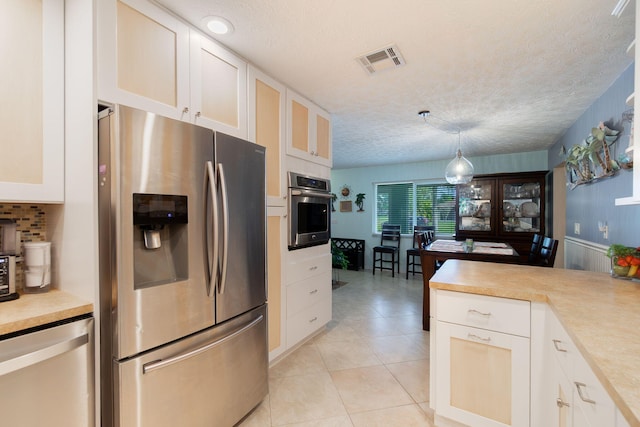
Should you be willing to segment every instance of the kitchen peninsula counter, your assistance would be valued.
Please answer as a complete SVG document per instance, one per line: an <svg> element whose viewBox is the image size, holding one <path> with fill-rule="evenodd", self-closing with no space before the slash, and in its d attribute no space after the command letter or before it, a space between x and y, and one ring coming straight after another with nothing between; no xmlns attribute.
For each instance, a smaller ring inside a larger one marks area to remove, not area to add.
<svg viewBox="0 0 640 427"><path fill-rule="evenodd" d="M53 289L48 292L39 294L21 294L19 299L0 303L0 336L72 318L78 316L89 314L93 312L93 305L76 296L57 289Z"/></svg>
<svg viewBox="0 0 640 427"><path fill-rule="evenodd" d="M448 260L429 281L429 288L545 303L551 307L600 381L631 426L640 426L640 283L615 279L604 273L458 260Z"/></svg>

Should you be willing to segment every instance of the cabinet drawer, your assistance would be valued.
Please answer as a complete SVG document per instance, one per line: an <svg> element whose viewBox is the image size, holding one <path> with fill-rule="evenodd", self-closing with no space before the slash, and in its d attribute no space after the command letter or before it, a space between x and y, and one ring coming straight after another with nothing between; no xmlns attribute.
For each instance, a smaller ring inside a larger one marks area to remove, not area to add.
<svg viewBox="0 0 640 427"><path fill-rule="evenodd" d="M526 301L447 291L438 291L436 307L438 320L500 332L526 337L530 337L530 303Z"/></svg>
<svg viewBox="0 0 640 427"><path fill-rule="evenodd" d="M590 421L592 426L609 426L613 424L615 419L615 405L607 392L597 378L582 356L575 359L573 380L572 378L574 410L580 410L586 419Z"/></svg>
<svg viewBox="0 0 640 427"><path fill-rule="evenodd" d="M287 323L287 348L293 346L323 326L331 320L331 302L330 298L326 298L288 318Z"/></svg>
<svg viewBox="0 0 640 427"><path fill-rule="evenodd" d="M317 275L317 274L331 270L331 253L326 254L321 256L308 258L300 260L294 263L291 263L288 270L288 274L287 283L294 283L307 278Z"/></svg>
<svg viewBox="0 0 640 427"><path fill-rule="evenodd" d="M548 308L549 312L546 323L546 341L545 345L550 349L548 350L558 362L562 370L567 377L572 378L575 362L577 359L582 357L575 346L573 342L555 314Z"/></svg>
<svg viewBox="0 0 640 427"><path fill-rule="evenodd" d="M330 284L330 278L327 280L325 273L318 276L304 281L298 282L287 287L287 317L291 317L301 311L330 296L331 291Z"/></svg>

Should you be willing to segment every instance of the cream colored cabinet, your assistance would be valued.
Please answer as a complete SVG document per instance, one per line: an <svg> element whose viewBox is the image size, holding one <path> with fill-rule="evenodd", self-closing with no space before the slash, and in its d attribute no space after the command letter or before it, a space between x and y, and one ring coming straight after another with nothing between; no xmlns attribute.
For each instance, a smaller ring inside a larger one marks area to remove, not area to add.
<svg viewBox="0 0 640 427"><path fill-rule="evenodd" d="M241 59L192 29L191 35L190 75L191 93L191 104L190 113L194 123L228 134L247 139L247 64Z"/></svg>
<svg viewBox="0 0 640 427"><path fill-rule="evenodd" d="M330 117L328 113L300 95L291 90L287 90L287 154L296 157L326 166L332 167L331 132Z"/></svg>
<svg viewBox="0 0 640 427"><path fill-rule="evenodd" d="M285 125L285 107L286 87L254 67L248 66L248 139L253 142L266 147L266 172L267 202L268 206L286 206L287 185L284 153ZM287 250L285 245L282 250Z"/></svg>
<svg viewBox="0 0 640 427"><path fill-rule="evenodd" d="M286 246L286 207L267 207L267 275L268 291L267 295L268 309L268 333L269 357L271 361L286 350L286 318L284 268L284 254L283 250Z"/></svg>
<svg viewBox="0 0 640 427"><path fill-rule="evenodd" d="M11 0L0 3L0 35L4 64L0 69L0 97L4 105L0 112L1 141L3 149L0 158L0 201L59 203L64 202L64 0Z"/></svg>
<svg viewBox="0 0 640 427"><path fill-rule="evenodd" d="M323 327L331 320L332 314L331 263L331 256L327 245L323 245L288 252L289 262L287 272L286 306L287 318L287 348L290 349Z"/></svg>
<svg viewBox="0 0 640 427"><path fill-rule="evenodd" d="M98 71L98 98L106 102L119 103L180 120L190 121L189 66L190 35L188 26L158 7L145 0L107 0L98 2Z"/></svg>
<svg viewBox="0 0 640 427"><path fill-rule="evenodd" d="M436 346L435 397L435 414L473 427L519 426L529 426L530 378L529 374L530 358L530 302L437 290L436 294Z"/></svg>
<svg viewBox="0 0 640 427"><path fill-rule="evenodd" d="M191 122L241 138L247 138L246 87L246 63L229 51L218 45L164 10L145 0L105 0L98 3L98 96L101 101L123 104L176 119Z"/></svg>

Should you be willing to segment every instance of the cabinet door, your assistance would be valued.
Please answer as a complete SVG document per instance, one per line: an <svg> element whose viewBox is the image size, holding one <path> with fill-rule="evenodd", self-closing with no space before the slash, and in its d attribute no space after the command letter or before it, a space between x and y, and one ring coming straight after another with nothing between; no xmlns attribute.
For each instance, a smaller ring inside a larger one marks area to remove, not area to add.
<svg viewBox="0 0 640 427"><path fill-rule="evenodd" d="M498 207L498 219L500 223L500 233L506 234L537 233L544 233L544 181L537 180L530 178L525 178L521 179L512 179L500 181L499 193L501 196L501 203Z"/></svg>
<svg viewBox="0 0 640 427"><path fill-rule="evenodd" d="M521 426L529 426L529 339L521 337L437 321L436 352L438 367L436 374L437 393L436 412L440 415L474 427Z"/></svg>
<svg viewBox="0 0 640 427"><path fill-rule="evenodd" d="M286 344L285 340L286 334L286 316L284 300L284 291L285 287L283 261L284 261L282 256L286 247L286 209L283 207L267 207L267 257L268 265L267 272L268 292L267 296L268 308L268 332L269 352L271 361L286 349Z"/></svg>
<svg viewBox="0 0 640 427"><path fill-rule="evenodd" d="M189 27L151 3L143 0L98 1L98 99L108 102L120 103L180 120L189 120Z"/></svg>
<svg viewBox="0 0 640 427"><path fill-rule="evenodd" d="M553 356L549 356L551 361L549 374L552 378L551 383L552 388L551 393L546 396L550 401L548 407L554 408L553 417L549 419L552 423L549 427L571 427L575 425L573 419L573 415L572 386L558 362L553 359Z"/></svg>
<svg viewBox="0 0 640 427"><path fill-rule="evenodd" d="M478 180L466 185L458 185L457 207L458 215L457 231L462 232L466 235L474 235L478 236L495 234L495 228L493 212L495 208L495 180Z"/></svg>
<svg viewBox="0 0 640 427"><path fill-rule="evenodd" d="M0 97L6 106L0 113L3 146L12 148L3 151L0 161L0 200L16 202L50 202L60 203L64 201L64 0L17 0L0 3L0 29L4 66L0 68Z"/></svg>
<svg viewBox="0 0 640 427"><path fill-rule="evenodd" d="M267 205L272 206L285 206L287 187L284 157L285 101L286 88L281 84L250 65L248 72L248 100L249 104L248 113L248 139L253 142L266 147L266 171Z"/></svg>
<svg viewBox="0 0 640 427"><path fill-rule="evenodd" d="M287 154L299 158L326 166L332 166L330 117L328 113L295 92L287 89Z"/></svg>
<svg viewBox="0 0 640 427"><path fill-rule="evenodd" d="M228 134L245 139L247 138L247 64L236 56L207 38L192 30L191 33L190 78L191 90L191 113L194 123Z"/></svg>

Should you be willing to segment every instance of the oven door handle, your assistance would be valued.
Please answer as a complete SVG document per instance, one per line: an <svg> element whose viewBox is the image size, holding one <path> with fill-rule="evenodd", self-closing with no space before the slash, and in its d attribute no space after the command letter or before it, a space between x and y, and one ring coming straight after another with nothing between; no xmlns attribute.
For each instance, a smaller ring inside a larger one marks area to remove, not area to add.
<svg viewBox="0 0 640 427"><path fill-rule="evenodd" d="M316 192L304 190L292 189L290 191L292 196L303 196L318 197L322 198L331 199L332 195L330 193Z"/></svg>

